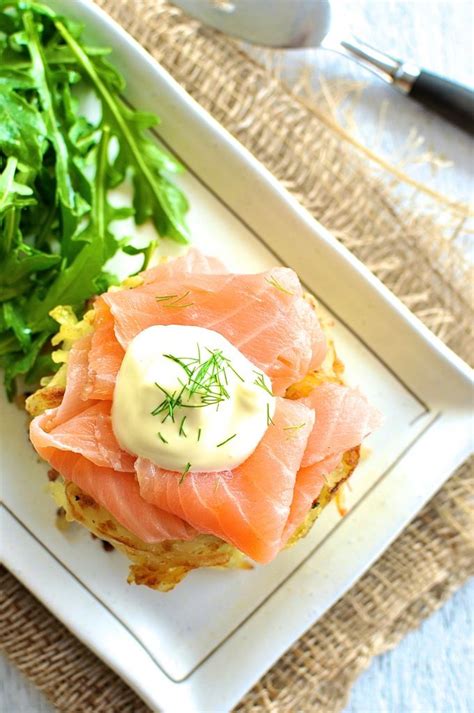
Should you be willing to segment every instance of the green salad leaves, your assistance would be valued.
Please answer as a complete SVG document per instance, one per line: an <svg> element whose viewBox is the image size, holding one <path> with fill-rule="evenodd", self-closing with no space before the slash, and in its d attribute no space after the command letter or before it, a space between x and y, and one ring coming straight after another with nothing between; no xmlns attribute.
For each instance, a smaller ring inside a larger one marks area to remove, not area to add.
<svg viewBox="0 0 474 713"><path fill-rule="evenodd" d="M5 383L9 397L13 395L17 375L33 381L54 368L45 346L56 327L48 314L57 304L66 304L81 310L88 299L114 283L114 277L106 270L106 263L119 249L134 255L142 251L145 262L152 249L139 251L114 237L111 222L133 216L137 226L151 219L159 234L180 242L187 242L189 237L185 217L188 207L187 199L169 177L182 170L181 166L154 141L149 130L160 121L154 114L132 110L121 97L124 87L123 78L107 59L108 49L87 46L81 38L82 27L59 16L46 6L36 2L0 0L0 364L5 368ZM116 208L108 202L108 192L125 181L132 182L133 206ZM93 94L99 118L93 119L81 106Z"/></svg>

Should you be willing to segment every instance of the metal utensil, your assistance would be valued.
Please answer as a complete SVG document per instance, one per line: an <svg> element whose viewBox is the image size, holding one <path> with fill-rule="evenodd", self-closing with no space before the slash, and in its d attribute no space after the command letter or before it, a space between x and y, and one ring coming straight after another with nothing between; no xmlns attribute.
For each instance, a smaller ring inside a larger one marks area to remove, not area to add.
<svg viewBox="0 0 474 713"><path fill-rule="evenodd" d="M200 21L225 33L258 45L276 48L289 48L320 47L340 53L368 69L406 95L429 108L472 135L474 131L474 92L469 88L420 68L414 63L397 59L346 33L340 32L336 24L331 23L331 8L328 0L172 0L175 4Z"/></svg>

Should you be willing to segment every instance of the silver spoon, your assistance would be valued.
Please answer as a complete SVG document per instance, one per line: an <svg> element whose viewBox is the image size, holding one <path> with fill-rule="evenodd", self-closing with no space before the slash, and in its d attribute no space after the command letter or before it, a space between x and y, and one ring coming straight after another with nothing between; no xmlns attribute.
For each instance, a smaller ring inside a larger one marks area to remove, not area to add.
<svg viewBox="0 0 474 713"><path fill-rule="evenodd" d="M331 12L329 0L173 0L174 4L180 7L193 17L225 33L245 40L256 45L287 49L310 47L320 47L337 52L357 62L406 95L429 108L472 135L474 131L474 93L471 89L425 70L410 62L397 59L380 51L359 39L340 31L336 24L331 23Z"/></svg>

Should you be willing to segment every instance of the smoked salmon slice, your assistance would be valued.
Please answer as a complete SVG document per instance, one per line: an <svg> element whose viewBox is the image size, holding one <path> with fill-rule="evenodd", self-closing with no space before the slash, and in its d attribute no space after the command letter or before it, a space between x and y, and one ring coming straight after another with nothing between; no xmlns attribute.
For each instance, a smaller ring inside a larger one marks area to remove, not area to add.
<svg viewBox="0 0 474 713"><path fill-rule="evenodd" d="M88 356L88 375L83 390L83 397L97 399L112 399L116 377L125 353L115 334L115 323L109 307L101 295L94 301L94 328L91 345ZM198 272L204 274L225 273L226 269L219 259L206 256L192 248L183 256L161 264L142 273L141 278L144 285L166 279L175 281L179 284L179 276L184 272Z"/></svg>
<svg viewBox="0 0 474 713"><path fill-rule="evenodd" d="M51 428L51 418L45 422L49 426L48 437L48 443L53 447L60 450L81 454L90 461L101 467L110 467L117 471L134 472L135 457L119 448L112 429L110 412L111 408L111 403L102 401L94 403L70 419Z"/></svg>
<svg viewBox="0 0 474 713"><path fill-rule="evenodd" d="M296 480L294 497L285 533L287 540L304 519L325 484L325 477L339 465L345 452L359 445L363 439L379 427L381 423L381 414L371 406L364 395L358 390L336 383L325 383L316 387L309 396L301 400L315 412L315 423L309 437Z"/></svg>
<svg viewBox="0 0 474 713"><path fill-rule="evenodd" d="M75 342L69 352L67 372L67 383L64 395L59 407L52 412L50 416L53 425L64 422L73 417L92 404L94 402L82 397L82 388L88 377L88 356L91 346L91 335L88 335Z"/></svg>
<svg viewBox="0 0 474 713"><path fill-rule="evenodd" d="M282 546L282 538L293 501L296 475L314 422L314 413L302 403L278 398L273 421L252 455L241 465L232 471L213 473L190 472L183 480L176 472L163 470L145 458L138 458L135 465L142 498L182 518L199 531L215 535L229 542L258 562L265 563L274 558ZM293 435L290 441L286 439L286 434L298 424L303 424Z"/></svg>
<svg viewBox="0 0 474 713"><path fill-rule="evenodd" d="M325 477L333 471L339 464L341 460L341 455L333 455L311 466L299 469L296 479L293 499L289 515L282 538L283 545L285 544L297 528L304 520L325 484Z"/></svg>
<svg viewBox="0 0 474 713"><path fill-rule="evenodd" d="M141 497L134 473L128 472L121 472L110 466L105 467L87 458L84 454L90 455L87 446L87 439L81 442L80 436L75 434L75 426L82 417L82 413L69 420L67 432L59 427L48 430L55 415L48 411L33 420L30 429L30 438L38 454L63 476L65 480L72 481L99 504L108 510L117 521L144 541L152 543L167 540L188 540L196 536L196 531L181 519L144 501ZM99 456L100 462L107 462L107 457Z"/></svg>
<svg viewBox="0 0 474 713"><path fill-rule="evenodd" d="M217 258L212 256L207 256L195 248L191 248L183 255L166 261L144 271L141 274L144 284L154 283L158 280L169 279L179 279L179 275L185 272L190 272L202 274L222 274L229 273L224 263Z"/></svg>
<svg viewBox="0 0 474 713"><path fill-rule="evenodd" d="M153 325L195 325L218 331L272 379L275 394L283 395L287 387L302 378L323 361L326 351L326 341L314 311L304 299L300 283L295 273L287 268L278 268L254 275L180 272L170 262L144 273L144 284L131 290L124 290L106 293L102 298L109 307L115 322L115 335L124 350L137 334ZM92 355L90 367L97 372Z"/></svg>
<svg viewBox="0 0 474 713"><path fill-rule="evenodd" d="M82 398L82 389L88 373L88 353L91 347L91 336L87 335L75 343L69 352L67 385L61 405L34 418L30 427L30 439L37 453L62 475L65 479L73 482L112 514L120 523L146 542L157 542L168 539L190 539L197 534L189 525L178 518L147 503L141 498L134 472L135 457L121 450L112 431L110 414L112 401L95 401Z"/></svg>
<svg viewBox="0 0 474 713"><path fill-rule="evenodd" d="M114 322L110 309L101 296L94 301L95 318L94 323L94 330L91 340L91 345L88 355L88 371L86 381L82 393L85 398L112 400L116 377L124 356L125 352L119 343L115 335Z"/></svg>
<svg viewBox="0 0 474 713"><path fill-rule="evenodd" d="M316 423L310 435L305 453L302 462L302 467L310 466L332 455L341 455L346 451L358 445L371 433L381 425L381 415L378 410L371 406L365 396L357 389L335 383L323 383L316 387L303 402L316 413Z"/></svg>

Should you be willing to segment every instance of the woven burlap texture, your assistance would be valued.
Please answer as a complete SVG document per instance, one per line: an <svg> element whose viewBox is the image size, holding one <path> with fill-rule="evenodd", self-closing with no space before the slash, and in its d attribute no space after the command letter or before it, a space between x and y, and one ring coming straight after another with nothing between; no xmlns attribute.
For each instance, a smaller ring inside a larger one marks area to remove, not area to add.
<svg viewBox="0 0 474 713"><path fill-rule="evenodd" d="M469 282L465 263L457 245L466 222L465 208L429 196L372 163L335 129L321 102L288 92L274 73L254 62L234 43L184 17L181 12L159 0L97 0L99 4L144 45L185 88L278 177L305 207L377 274L428 326L462 356L468 359L470 343ZM434 610L474 572L474 551L471 535L473 486L469 465L465 464L367 574L269 671L239 705L238 711L310 711L325 713L342 710L352 683L373 657L391 647ZM106 713L139 712L148 710L135 694L34 599L6 570L1 571L2 601L0 619L4 648L8 656L62 711ZM416 271L405 268L416 264Z"/></svg>

